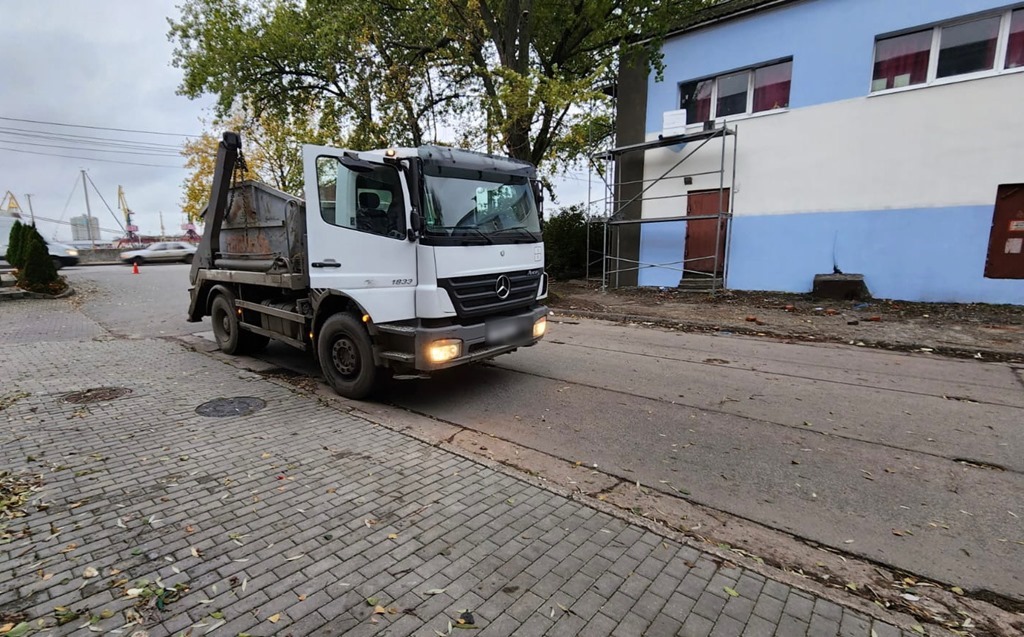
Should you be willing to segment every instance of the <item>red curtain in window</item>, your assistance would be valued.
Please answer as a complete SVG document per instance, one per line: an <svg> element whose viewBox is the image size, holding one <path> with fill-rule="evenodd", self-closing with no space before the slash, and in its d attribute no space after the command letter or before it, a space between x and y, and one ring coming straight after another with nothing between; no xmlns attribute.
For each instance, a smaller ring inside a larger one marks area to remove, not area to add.
<svg viewBox="0 0 1024 637"><path fill-rule="evenodd" d="M758 112L789 107L792 69L792 62L783 63L755 70L754 85L753 112Z"/></svg>
<svg viewBox="0 0 1024 637"><path fill-rule="evenodd" d="M906 84L918 84L926 81L931 43L931 30L878 41L876 45L876 61L874 71L874 80L886 79L885 89L897 87L897 79L907 75Z"/></svg>
<svg viewBox="0 0 1024 637"><path fill-rule="evenodd" d="M1012 17L1006 57L1006 68L1013 68L1024 66L1024 9L1013 12Z"/></svg>

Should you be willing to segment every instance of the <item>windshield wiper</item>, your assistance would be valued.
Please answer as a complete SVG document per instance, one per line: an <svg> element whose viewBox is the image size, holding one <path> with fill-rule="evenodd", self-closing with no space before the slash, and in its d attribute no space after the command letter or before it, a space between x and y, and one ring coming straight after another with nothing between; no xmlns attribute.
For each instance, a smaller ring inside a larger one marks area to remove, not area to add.
<svg viewBox="0 0 1024 637"><path fill-rule="evenodd" d="M463 231L469 231L474 232L485 240L489 244L493 244L494 240L484 232L475 227L467 226L428 226L427 231L440 230ZM455 238L458 236L453 233L450 237Z"/></svg>
<svg viewBox="0 0 1024 637"><path fill-rule="evenodd" d="M514 227L504 228L491 233L492 236L497 236L503 233L511 231L522 231L530 240L530 242L536 242L540 239L534 233L523 226L518 226Z"/></svg>

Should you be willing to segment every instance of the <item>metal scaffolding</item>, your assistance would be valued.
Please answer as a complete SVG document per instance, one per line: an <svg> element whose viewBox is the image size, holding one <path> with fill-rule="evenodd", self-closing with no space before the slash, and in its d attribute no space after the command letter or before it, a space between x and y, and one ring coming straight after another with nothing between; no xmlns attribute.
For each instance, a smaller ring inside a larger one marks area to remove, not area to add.
<svg viewBox="0 0 1024 637"><path fill-rule="evenodd" d="M712 292L725 285L725 252L722 248L723 223L726 225L726 248L728 239L728 221L732 216L736 171L737 128L724 125L690 134L663 136L649 142L618 147L593 155L593 161L606 161L602 177L605 186L604 215L588 217L588 279L590 278L591 252L589 226L596 223L602 227L601 266L602 289L609 287L620 287L620 274L650 268L657 268L680 272L680 282L694 280L709 283ZM685 246L680 246L681 259L665 263L647 263L640 260L622 257L621 248L622 231L624 227L668 222L709 220L716 220L715 250L713 255L689 256L685 255ZM685 198L689 194L685 188L679 188L678 193L651 197L643 196L655 185L665 181L682 179L688 184L693 177L719 175L717 189L702 189L703 193L718 192L717 214L682 215L659 218L625 218L626 210L631 204L649 201ZM685 144L683 156L657 177L626 181L618 181L618 165L625 154ZM672 174L682 165L704 147L720 141L718 169ZM639 192L629 198L618 199L615 194L628 185L643 185ZM732 141L732 155L728 187L726 182L728 146L729 137ZM712 260L710 272L694 269L694 264L701 261L703 265Z"/></svg>

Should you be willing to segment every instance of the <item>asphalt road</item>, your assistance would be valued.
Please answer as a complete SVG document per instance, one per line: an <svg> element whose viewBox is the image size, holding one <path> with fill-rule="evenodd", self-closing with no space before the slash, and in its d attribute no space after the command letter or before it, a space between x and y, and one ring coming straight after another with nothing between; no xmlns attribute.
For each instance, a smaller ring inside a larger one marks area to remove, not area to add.
<svg viewBox="0 0 1024 637"><path fill-rule="evenodd" d="M602 471L673 494L671 486L689 491L689 499L755 522L907 571L965 587L1024 600L1024 406L1024 371L1000 364L945 359L842 346L787 344L769 340L679 333L593 321L553 324L545 342L488 364L400 385L404 392L392 399L400 406L574 461L597 465ZM187 266L153 264L134 276L128 267L106 266L68 270L68 277L84 290L82 311L117 334L153 336L209 331L209 323L189 324L183 319L187 303ZM273 343L265 357L295 366L303 355Z"/></svg>

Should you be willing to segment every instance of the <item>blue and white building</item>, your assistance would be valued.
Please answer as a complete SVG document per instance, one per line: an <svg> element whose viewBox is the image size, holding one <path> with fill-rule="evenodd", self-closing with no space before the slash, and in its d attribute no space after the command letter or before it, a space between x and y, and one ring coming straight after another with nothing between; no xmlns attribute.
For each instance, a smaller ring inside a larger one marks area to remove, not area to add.
<svg viewBox="0 0 1024 637"><path fill-rule="evenodd" d="M874 296L907 300L1024 304L1024 37L1024 3L989 0L728 0L664 41L664 76L625 70L619 81L618 146L657 141L666 131L666 122L686 111L686 132L702 131L709 121L737 129L734 175L732 142L727 145L725 184L732 214L725 229L724 275L729 289L809 292L815 273L861 273ZM646 220L687 215L686 199L719 188L719 175L700 173L718 168L721 151L708 145L678 169L694 176L688 179L659 179L687 148L674 146L644 150L618 166L617 180L646 179L648 187L633 217ZM634 276L638 285L676 286L680 281L679 270L648 266L678 262L687 256L687 221L637 224L640 231L622 236L643 267Z"/></svg>

